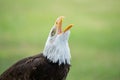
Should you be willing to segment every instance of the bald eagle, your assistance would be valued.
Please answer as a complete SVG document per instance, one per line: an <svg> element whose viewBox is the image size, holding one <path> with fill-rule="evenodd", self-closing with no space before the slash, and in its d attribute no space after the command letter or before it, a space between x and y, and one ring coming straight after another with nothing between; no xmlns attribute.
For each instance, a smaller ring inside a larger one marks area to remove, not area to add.
<svg viewBox="0 0 120 80"><path fill-rule="evenodd" d="M46 42L45 49L44 47L43 53L41 53L37 55L25 58L19 61L13 65L2 74L1 73L0 80L66 80L67 75L70 69L70 57L71 59L70 51L68 43L69 36L70 32L70 28L72 27L72 24L68 25L63 31L62 28L62 24L63 16L61 16L57 18L54 25L50 31L48 38Z"/></svg>

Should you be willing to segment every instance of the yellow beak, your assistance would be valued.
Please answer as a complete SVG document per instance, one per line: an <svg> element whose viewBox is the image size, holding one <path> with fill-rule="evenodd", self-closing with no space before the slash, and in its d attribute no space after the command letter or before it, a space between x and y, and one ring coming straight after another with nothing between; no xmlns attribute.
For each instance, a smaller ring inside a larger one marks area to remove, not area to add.
<svg viewBox="0 0 120 80"><path fill-rule="evenodd" d="M68 25L62 32L62 23L64 16L59 16L61 17L58 17L55 23L55 25L57 28L57 33L60 34L63 32L65 33L67 31L73 26L72 24Z"/></svg>

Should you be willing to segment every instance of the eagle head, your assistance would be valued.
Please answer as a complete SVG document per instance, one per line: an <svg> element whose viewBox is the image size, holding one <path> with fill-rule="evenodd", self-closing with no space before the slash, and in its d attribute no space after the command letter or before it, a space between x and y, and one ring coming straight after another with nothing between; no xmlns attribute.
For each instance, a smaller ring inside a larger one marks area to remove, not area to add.
<svg viewBox="0 0 120 80"><path fill-rule="evenodd" d="M71 24L67 26L63 31L62 28L62 22L64 17L63 16L59 16L61 17L58 17L56 21L55 22L55 23L51 29L47 40L46 43L43 53L44 56L48 58L46 59L48 59L52 62L55 63L59 63L59 65L64 64L70 64L70 57L71 59L70 51L69 47L68 42L70 32L70 28L74 25Z"/></svg>

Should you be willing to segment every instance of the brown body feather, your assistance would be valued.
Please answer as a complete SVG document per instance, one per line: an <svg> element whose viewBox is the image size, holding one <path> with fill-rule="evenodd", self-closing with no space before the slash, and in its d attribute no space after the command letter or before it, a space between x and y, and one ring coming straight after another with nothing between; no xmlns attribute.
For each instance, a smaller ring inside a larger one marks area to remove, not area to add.
<svg viewBox="0 0 120 80"><path fill-rule="evenodd" d="M12 66L2 74L1 73L0 80L65 80L68 72L69 72L70 66L69 64L63 64L59 65L58 63L54 63L50 62L47 58L42 55L44 54L38 54L38 55L31 57L26 58L17 62L17 63Z"/></svg>

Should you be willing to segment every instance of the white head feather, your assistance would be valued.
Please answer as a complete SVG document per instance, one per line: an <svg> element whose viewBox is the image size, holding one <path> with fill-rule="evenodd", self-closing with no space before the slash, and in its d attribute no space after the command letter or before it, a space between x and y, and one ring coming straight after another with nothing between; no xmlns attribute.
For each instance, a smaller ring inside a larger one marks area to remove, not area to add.
<svg viewBox="0 0 120 80"><path fill-rule="evenodd" d="M47 40L46 43L43 53L44 56L48 58L46 59L48 59L54 63L57 63L58 61L59 65L62 64L70 64L70 57L71 59L70 51L69 47L68 42L70 31L68 30L65 31L67 32L63 32L59 34L58 35L58 31L59 31L55 25L54 25L50 32Z"/></svg>

